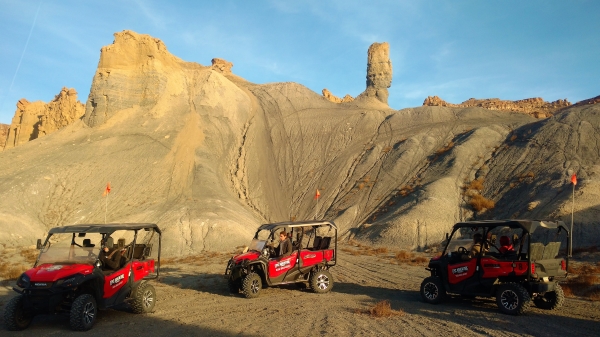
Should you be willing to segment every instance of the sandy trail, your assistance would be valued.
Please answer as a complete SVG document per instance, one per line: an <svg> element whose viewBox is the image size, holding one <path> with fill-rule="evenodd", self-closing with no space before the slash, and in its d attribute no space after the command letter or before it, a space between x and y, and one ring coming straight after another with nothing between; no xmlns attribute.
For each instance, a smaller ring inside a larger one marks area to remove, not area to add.
<svg viewBox="0 0 600 337"><path fill-rule="evenodd" d="M430 305L422 302L418 292L420 283L427 273L423 266L396 265L389 262L389 256L355 256L340 252L338 265L331 270L336 283L329 294L316 294L292 285L281 288L265 288L257 299L246 299L239 295L230 295L222 275L228 257L223 256L211 258L201 265L192 265L184 263L170 264L164 267L161 282L155 282L158 299L155 312L147 315L134 315L125 307L101 311L96 324L87 336L114 336L118 335L143 336L207 335L214 336L294 336L317 335L350 336L404 335L417 336L477 336L482 335L505 336L596 336L600 328L600 303L568 298L561 310L553 312L533 308L524 316L515 317L501 314L492 299L467 300L453 296L440 305ZM76 335L70 329L66 316L37 316L26 331L12 333L0 329L0 335L31 336ZM402 310L405 314L389 318L374 318L364 312L380 300L389 300L393 309ZM6 284L0 291L1 308L15 293Z"/></svg>

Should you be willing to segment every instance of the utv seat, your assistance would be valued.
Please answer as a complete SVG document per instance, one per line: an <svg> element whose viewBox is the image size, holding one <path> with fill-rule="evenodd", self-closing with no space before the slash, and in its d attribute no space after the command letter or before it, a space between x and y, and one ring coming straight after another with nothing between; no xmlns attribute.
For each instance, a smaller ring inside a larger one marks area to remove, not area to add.
<svg viewBox="0 0 600 337"><path fill-rule="evenodd" d="M328 249L330 245L331 239L331 237L323 237L321 240L320 248L318 249L323 250Z"/></svg>
<svg viewBox="0 0 600 337"><path fill-rule="evenodd" d="M542 257L543 260L551 259L555 259L558 254L560 248L561 242L549 242L545 247Z"/></svg>
<svg viewBox="0 0 600 337"><path fill-rule="evenodd" d="M95 246L95 244L92 244L90 239L84 239L83 242L83 247L90 248L96 247Z"/></svg>
<svg viewBox="0 0 600 337"><path fill-rule="evenodd" d="M320 249L321 243L323 239L321 236L316 236L313 242L313 246L311 250L318 250Z"/></svg>
<svg viewBox="0 0 600 337"><path fill-rule="evenodd" d="M133 254L133 258L136 259L143 260L150 256L151 254L152 244L136 244L134 248Z"/></svg>

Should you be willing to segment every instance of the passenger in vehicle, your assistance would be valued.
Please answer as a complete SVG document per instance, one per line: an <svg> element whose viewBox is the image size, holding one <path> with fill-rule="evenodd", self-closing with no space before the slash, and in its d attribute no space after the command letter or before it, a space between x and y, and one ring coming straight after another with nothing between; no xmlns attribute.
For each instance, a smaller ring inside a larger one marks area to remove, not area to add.
<svg viewBox="0 0 600 337"><path fill-rule="evenodd" d="M278 254L278 257L282 257L291 255L292 249L292 245L290 240L286 232L285 231L281 231L279 235L280 237L280 242L276 250Z"/></svg>
<svg viewBox="0 0 600 337"><path fill-rule="evenodd" d="M513 253L514 253L514 248L510 241L510 238L507 236L501 236L500 239L500 245L501 245L500 249L500 253L504 254Z"/></svg>

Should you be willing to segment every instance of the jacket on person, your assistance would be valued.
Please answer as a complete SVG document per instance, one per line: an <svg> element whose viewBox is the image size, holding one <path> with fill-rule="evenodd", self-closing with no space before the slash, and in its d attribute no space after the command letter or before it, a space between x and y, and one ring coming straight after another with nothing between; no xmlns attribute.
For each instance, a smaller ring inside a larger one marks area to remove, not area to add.
<svg viewBox="0 0 600 337"><path fill-rule="evenodd" d="M280 242L278 248L278 255L279 257L286 256L290 255L292 251L292 246L291 242L289 238L286 238L286 239Z"/></svg>

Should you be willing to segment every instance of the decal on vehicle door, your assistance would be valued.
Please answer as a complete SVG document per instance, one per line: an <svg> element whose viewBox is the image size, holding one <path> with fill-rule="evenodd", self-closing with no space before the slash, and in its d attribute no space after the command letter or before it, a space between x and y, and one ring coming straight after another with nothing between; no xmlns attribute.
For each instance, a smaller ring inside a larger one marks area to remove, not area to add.
<svg viewBox="0 0 600 337"><path fill-rule="evenodd" d="M289 269L291 265L291 263L290 259L285 259L287 260L283 260L275 264L275 270L277 271L281 271L287 269Z"/></svg>
<svg viewBox="0 0 600 337"><path fill-rule="evenodd" d="M463 266L461 267L460 267L452 269L452 273L457 277L463 276L466 275L469 269L468 266Z"/></svg>

